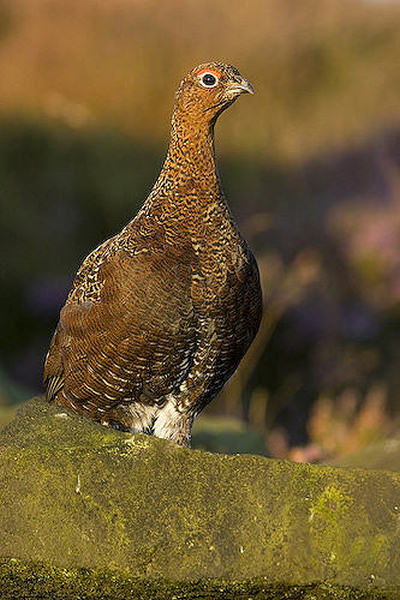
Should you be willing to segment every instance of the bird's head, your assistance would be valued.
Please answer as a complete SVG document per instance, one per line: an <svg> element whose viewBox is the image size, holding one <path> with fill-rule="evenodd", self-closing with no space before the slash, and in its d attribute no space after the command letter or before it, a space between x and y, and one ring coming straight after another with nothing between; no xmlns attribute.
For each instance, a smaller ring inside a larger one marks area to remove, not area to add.
<svg viewBox="0 0 400 600"><path fill-rule="evenodd" d="M247 93L254 94L254 90L251 84L241 76L238 70L233 66L218 62L209 62L196 67L183 79L176 93L175 102L175 114L185 120L189 118L192 122L202 125L208 123L214 123L219 114L227 108L242 94Z"/></svg>

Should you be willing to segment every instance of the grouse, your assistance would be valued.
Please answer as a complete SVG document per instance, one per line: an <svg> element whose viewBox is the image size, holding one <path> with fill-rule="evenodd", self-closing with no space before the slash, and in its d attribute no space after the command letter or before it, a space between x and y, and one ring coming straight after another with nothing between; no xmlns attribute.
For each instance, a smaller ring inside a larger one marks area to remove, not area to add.
<svg viewBox="0 0 400 600"><path fill-rule="evenodd" d="M44 379L48 399L110 427L125 431L150 433L188 447L193 420L221 389L234 372L257 332L262 314L262 299L257 264L226 203L217 171L214 146L214 125L219 115L243 93L255 93L252 87L233 66L217 62L197 66L184 78L175 95L170 144L162 170L150 194L135 218L116 235L104 242L87 257L79 269L59 319L45 362Z"/></svg>

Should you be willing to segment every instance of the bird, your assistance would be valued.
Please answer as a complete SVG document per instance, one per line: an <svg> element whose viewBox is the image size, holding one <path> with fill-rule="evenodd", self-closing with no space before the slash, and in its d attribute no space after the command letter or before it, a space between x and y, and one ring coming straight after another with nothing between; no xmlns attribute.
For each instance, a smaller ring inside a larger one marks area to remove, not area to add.
<svg viewBox="0 0 400 600"><path fill-rule="evenodd" d="M190 446L192 421L218 393L233 374L257 333L262 315L262 295L257 263L228 206L217 169L214 140L214 127L218 117L243 94L254 94L253 87L234 66L218 62L208 62L195 67L181 82L176 92L172 116L170 142L162 169L149 195L135 217L118 233L98 246L83 262L76 275L56 327L45 361L43 380L48 400L108 427L127 432L149 434L172 441L181 446Z"/></svg>

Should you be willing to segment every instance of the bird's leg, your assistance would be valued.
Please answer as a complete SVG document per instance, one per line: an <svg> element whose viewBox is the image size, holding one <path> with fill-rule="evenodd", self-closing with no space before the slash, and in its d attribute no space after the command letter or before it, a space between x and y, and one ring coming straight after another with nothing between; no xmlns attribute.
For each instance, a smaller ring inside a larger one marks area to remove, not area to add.
<svg viewBox="0 0 400 600"><path fill-rule="evenodd" d="M154 423L153 432L156 437L170 440L181 446L190 447L191 430L194 417L195 416L191 407L185 407L178 403L175 398L171 398L159 412L157 417Z"/></svg>
<svg viewBox="0 0 400 600"><path fill-rule="evenodd" d="M159 412L153 426L153 434L158 437L170 440L181 446L190 446L192 424L194 419L200 411L199 407L204 406L207 398L207 383L202 373L212 372L218 356L219 346L216 342L215 324L206 316L200 320L202 340L192 358L193 366L177 391L166 396L166 402Z"/></svg>
<svg viewBox="0 0 400 600"><path fill-rule="evenodd" d="M155 410L153 406L145 405L136 402L128 403L124 404L121 404L108 411L102 422L104 424L121 431L136 433L145 432L151 428L154 417Z"/></svg>

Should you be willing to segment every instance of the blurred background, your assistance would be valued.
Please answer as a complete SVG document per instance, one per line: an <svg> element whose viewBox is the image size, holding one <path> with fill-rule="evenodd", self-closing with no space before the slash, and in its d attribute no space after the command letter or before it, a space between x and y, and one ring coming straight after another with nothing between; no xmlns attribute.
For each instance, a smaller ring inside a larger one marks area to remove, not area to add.
<svg viewBox="0 0 400 600"><path fill-rule="evenodd" d="M263 282L266 311L260 332L237 374L207 410L203 422L218 431L218 423L245 439L274 455L300 461L341 460L370 444L398 440L400 428L400 2L352 0L256 0L246 3L235 0L112 0L0 0L0 394L1 420L7 420L18 403L40 391L43 359L74 274L87 253L131 220L152 187L166 152L174 90L185 73L198 63L214 59L233 63L256 88L256 96L243 98L219 120L216 133L220 170L226 193L241 229L257 255Z"/></svg>

